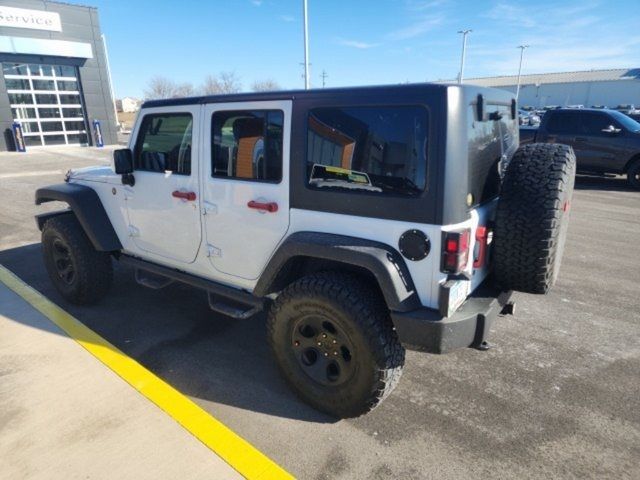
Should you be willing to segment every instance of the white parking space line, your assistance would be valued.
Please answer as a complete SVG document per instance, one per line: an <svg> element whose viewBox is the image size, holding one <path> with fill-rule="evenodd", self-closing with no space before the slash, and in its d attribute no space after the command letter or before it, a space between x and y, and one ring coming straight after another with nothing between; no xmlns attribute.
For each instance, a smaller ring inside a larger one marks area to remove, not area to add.
<svg viewBox="0 0 640 480"><path fill-rule="evenodd" d="M25 177L31 177L51 175L60 175L64 173L62 170L45 170L41 171L21 172L16 173L0 174L0 179L18 178Z"/></svg>

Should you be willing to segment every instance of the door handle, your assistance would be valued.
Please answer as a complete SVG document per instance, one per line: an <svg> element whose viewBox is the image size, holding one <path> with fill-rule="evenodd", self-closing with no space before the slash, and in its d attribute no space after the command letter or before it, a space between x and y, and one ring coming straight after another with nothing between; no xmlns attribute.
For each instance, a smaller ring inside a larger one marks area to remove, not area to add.
<svg viewBox="0 0 640 480"><path fill-rule="evenodd" d="M275 202L271 202L263 203L252 200L247 203L247 207L254 209L265 211L272 213L278 212L278 204Z"/></svg>
<svg viewBox="0 0 640 480"><path fill-rule="evenodd" d="M196 193L194 192L184 192L176 190L172 192L172 196L176 198L179 198L190 201L195 201L196 199Z"/></svg>

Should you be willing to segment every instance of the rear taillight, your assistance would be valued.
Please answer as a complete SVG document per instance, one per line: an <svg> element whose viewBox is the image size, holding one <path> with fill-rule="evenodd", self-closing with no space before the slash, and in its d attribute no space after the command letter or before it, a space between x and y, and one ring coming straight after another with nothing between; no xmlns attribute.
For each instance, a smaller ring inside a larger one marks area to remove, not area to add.
<svg viewBox="0 0 640 480"><path fill-rule="evenodd" d="M458 274L465 270L469 257L470 230L466 229L467 230L446 232L443 233L443 248L441 266L441 271L445 273Z"/></svg>

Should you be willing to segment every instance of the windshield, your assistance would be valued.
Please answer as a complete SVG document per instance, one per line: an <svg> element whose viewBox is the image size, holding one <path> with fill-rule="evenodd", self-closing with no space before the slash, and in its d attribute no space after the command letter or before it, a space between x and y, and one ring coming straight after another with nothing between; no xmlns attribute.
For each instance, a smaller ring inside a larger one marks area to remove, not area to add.
<svg viewBox="0 0 640 480"><path fill-rule="evenodd" d="M640 123L636 121L624 114L620 112L616 111L610 111L610 115L617 121L627 130L634 132L640 132Z"/></svg>

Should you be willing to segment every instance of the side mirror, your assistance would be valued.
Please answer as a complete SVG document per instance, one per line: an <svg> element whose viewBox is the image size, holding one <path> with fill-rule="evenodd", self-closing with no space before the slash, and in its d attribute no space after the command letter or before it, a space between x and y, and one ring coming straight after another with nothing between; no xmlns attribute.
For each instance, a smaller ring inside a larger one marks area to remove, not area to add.
<svg viewBox="0 0 640 480"><path fill-rule="evenodd" d="M609 125L609 126L601 130L604 133L613 134L617 134L621 132L621 129L617 128L613 125Z"/></svg>
<svg viewBox="0 0 640 480"><path fill-rule="evenodd" d="M118 174L126 175L133 173L133 155L131 149L118 149L113 152L115 171Z"/></svg>

